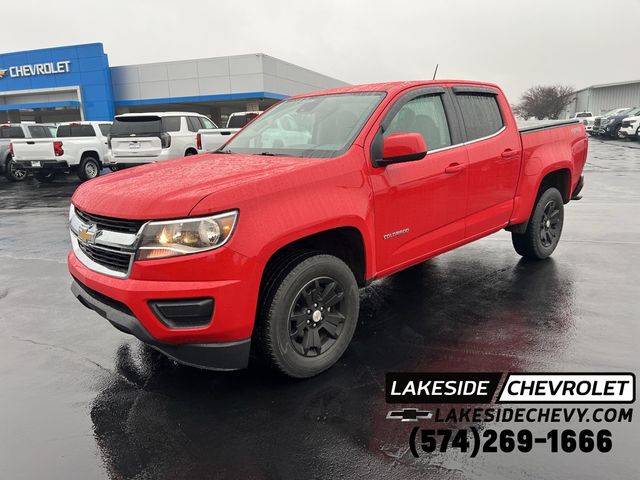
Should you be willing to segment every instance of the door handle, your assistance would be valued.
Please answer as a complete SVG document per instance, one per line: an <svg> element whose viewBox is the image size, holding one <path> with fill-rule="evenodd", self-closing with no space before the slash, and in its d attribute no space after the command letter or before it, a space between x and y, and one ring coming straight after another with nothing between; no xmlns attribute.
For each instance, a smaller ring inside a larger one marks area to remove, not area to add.
<svg viewBox="0 0 640 480"><path fill-rule="evenodd" d="M518 155L520 152L516 150L508 149L506 149L506 150L502 152L501 156L506 159L511 158Z"/></svg>
<svg viewBox="0 0 640 480"><path fill-rule="evenodd" d="M460 172L464 169L464 165L456 163L452 163L454 164L451 164L445 168L445 173L450 174L454 174Z"/></svg>

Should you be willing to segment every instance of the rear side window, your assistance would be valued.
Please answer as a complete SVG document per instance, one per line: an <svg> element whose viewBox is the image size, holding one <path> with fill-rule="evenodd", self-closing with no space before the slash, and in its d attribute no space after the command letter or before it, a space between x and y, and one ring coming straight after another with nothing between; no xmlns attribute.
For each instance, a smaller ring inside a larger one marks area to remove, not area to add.
<svg viewBox="0 0 640 480"><path fill-rule="evenodd" d="M2 126L0 129L0 138L7 138L14 139L25 138L25 135L21 127L17 126Z"/></svg>
<svg viewBox="0 0 640 480"><path fill-rule="evenodd" d="M52 136L48 128L47 127L39 126L29 126L28 128L30 134L32 138L51 138Z"/></svg>
<svg viewBox="0 0 640 480"><path fill-rule="evenodd" d="M187 117L187 122L189 131L194 132L196 132L202 128L202 126L200 122L198 117Z"/></svg>
<svg viewBox="0 0 640 480"><path fill-rule="evenodd" d="M465 128L467 135L467 141L473 140L489 136L499 131L504 125L500 110L498 105L496 96L471 93L462 93L456 95L461 109Z"/></svg>
<svg viewBox="0 0 640 480"><path fill-rule="evenodd" d="M57 133L57 137L61 138L68 137L95 137L96 135L94 129L92 125L63 125L58 127Z"/></svg>
<svg viewBox="0 0 640 480"><path fill-rule="evenodd" d="M181 117L163 117L162 119L163 131L168 132L179 132L181 129Z"/></svg>
<svg viewBox="0 0 640 480"><path fill-rule="evenodd" d="M451 145L451 141L449 128L441 97L440 95L425 95L414 98L403 105L393 119L384 133L385 137L394 133L421 133L427 145L429 151L446 147Z"/></svg>
<svg viewBox="0 0 640 480"><path fill-rule="evenodd" d="M101 124L100 123L99 128L103 136L108 136L110 132L111 128L111 125L109 124Z"/></svg>

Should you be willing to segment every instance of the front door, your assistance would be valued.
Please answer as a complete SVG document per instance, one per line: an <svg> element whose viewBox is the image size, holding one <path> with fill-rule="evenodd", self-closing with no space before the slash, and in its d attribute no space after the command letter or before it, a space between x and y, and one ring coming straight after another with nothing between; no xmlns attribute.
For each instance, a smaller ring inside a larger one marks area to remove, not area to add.
<svg viewBox="0 0 640 480"><path fill-rule="evenodd" d="M381 122L388 127L377 132L384 137L394 133L404 133L417 132L422 134L427 144L428 154L421 160L404 163L391 164L375 170L371 177L374 196L377 268L379 274L388 273L415 262L452 244L461 241L464 236L464 219L467 200L468 162L466 150L462 144L454 145L458 139L456 134L452 135L450 119L456 120L449 100L443 89L441 93L420 95L415 93L408 94L398 100L402 105L399 109L392 107L388 113L394 116Z"/></svg>

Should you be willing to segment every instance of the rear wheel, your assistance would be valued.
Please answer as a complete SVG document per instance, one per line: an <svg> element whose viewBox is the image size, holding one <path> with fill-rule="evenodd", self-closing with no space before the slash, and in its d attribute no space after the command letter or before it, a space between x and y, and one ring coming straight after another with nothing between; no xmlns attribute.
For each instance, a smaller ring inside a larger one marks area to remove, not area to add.
<svg viewBox="0 0 640 480"><path fill-rule="evenodd" d="M97 177L100 173L100 166L98 160L92 157L85 157L80 163L77 173L80 180L83 181L89 180Z"/></svg>
<svg viewBox="0 0 640 480"><path fill-rule="evenodd" d="M5 165L5 175L7 179L13 182L17 182L24 181L27 177L27 171L24 169L18 167L10 154L7 158Z"/></svg>
<svg viewBox="0 0 640 480"><path fill-rule="evenodd" d="M549 188L540 195L524 234L512 233L512 242L516 252L525 258L541 260L550 256L557 246L562 232L564 215L564 205L562 196L556 188Z"/></svg>
<svg viewBox="0 0 640 480"><path fill-rule="evenodd" d="M340 358L350 343L357 324L359 305L358 285L351 269L341 260L334 256L311 253L280 264L280 268L264 285L263 300L254 333L255 346L263 359L279 372L295 378L306 378L316 375L329 368Z"/></svg>
<svg viewBox="0 0 640 480"><path fill-rule="evenodd" d="M57 173L53 170L41 170L34 172L34 176L39 182L44 183L50 183L54 181L56 174Z"/></svg>

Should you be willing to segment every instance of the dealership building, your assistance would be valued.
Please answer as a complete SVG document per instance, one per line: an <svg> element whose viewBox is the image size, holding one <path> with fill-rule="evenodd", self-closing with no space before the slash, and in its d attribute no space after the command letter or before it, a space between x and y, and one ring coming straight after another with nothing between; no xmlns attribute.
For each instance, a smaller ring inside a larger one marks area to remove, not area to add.
<svg viewBox="0 0 640 480"><path fill-rule="evenodd" d="M617 108L628 107L636 107L640 106L640 80L620 82L595 85L581 89L575 92L570 104L565 109L564 115L567 119L575 113L585 111L591 112L595 115L600 115L606 112Z"/></svg>
<svg viewBox="0 0 640 480"><path fill-rule="evenodd" d="M205 114L221 125L232 112L263 109L286 97L315 90L346 85L344 82L261 53L222 57L120 66L111 66L101 43L88 44L0 54L0 123L9 122L32 121L47 123L83 120L111 120L117 113L156 111L191 111Z"/></svg>

